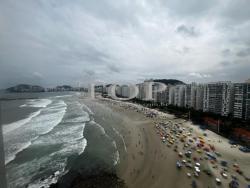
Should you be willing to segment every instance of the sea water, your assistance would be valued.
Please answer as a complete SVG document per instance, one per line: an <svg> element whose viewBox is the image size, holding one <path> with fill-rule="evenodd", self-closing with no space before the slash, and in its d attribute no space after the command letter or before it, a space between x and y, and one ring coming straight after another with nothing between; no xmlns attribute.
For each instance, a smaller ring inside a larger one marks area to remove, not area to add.
<svg viewBox="0 0 250 188"><path fill-rule="evenodd" d="M109 132L106 132L101 123L96 123L94 117L92 110L79 99L79 94L75 93L59 94L53 93L43 94L36 94L35 98L23 99L2 101L2 105L3 129L5 157L5 161L7 173L8 187L14 188L23 187L48 187L53 183L55 183L70 170L72 164L77 167L82 168L82 166L73 161L68 161L73 158L81 162L85 169L90 162L93 167L94 162L102 165L96 159L104 160L112 165L116 165L119 160L119 155L115 139L109 136ZM89 156L84 153L86 147L90 147L89 151L95 152ZM98 134L102 135L99 141L97 140ZM84 132L87 127L88 131Z"/></svg>

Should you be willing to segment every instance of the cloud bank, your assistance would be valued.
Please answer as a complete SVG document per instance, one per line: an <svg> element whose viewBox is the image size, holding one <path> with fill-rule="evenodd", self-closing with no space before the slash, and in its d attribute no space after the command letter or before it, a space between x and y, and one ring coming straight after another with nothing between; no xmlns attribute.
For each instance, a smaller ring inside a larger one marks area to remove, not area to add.
<svg viewBox="0 0 250 188"><path fill-rule="evenodd" d="M207 1L193 0L189 1L173 0L128 0L124 1L108 0L99 1L95 0L83 1L78 0L74 1L58 0L47 1L39 0L29 0L23 1L9 0L0 2L0 89L19 83L31 83L49 86L60 84L85 84L89 82L107 83L112 82L137 82L147 78L174 78L189 82L195 81L200 82L216 81L221 80L244 81L250 77L250 2L246 0L215 0Z"/></svg>

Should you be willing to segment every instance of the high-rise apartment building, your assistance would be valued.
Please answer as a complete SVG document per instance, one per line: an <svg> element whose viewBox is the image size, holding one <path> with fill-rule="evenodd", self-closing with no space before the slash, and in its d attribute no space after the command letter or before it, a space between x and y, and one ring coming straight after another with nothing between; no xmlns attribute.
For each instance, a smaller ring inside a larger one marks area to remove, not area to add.
<svg viewBox="0 0 250 188"><path fill-rule="evenodd" d="M223 116L227 116L232 112L233 96L233 84L230 82L218 82L214 83L209 83L204 85L204 90L203 107L203 111L208 112L212 112L216 114L219 114Z"/></svg>
<svg viewBox="0 0 250 188"><path fill-rule="evenodd" d="M185 85L177 85L175 86L174 95L174 105L178 106L179 107L184 107L185 97Z"/></svg>
<svg viewBox="0 0 250 188"><path fill-rule="evenodd" d="M235 83L234 86L234 98L233 111L233 115L235 118L246 119L244 120L250 119L250 83Z"/></svg>
<svg viewBox="0 0 250 188"><path fill-rule="evenodd" d="M203 110L203 106L204 92L204 85L202 84L200 84L196 86L196 97L195 110Z"/></svg>
<svg viewBox="0 0 250 188"><path fill-rule="evenodd" d="M196 104L196 93L197 87L196 83L191 83L193 84L187 84L185 87L185 93L184 106L187 108L195 108Z"/></svg>
<svg viewBox="0 0 250 188"><path fill-rule="evenodd" d="M167 104L168 106L169 102L169 84L164 91L157 92L157 102L161 103L162 104Z"/></svg>
<svg viewBox="0 0 250 188"><path fill-rule="evenodd" d="M174 105L175 99L175 86L170 85L168 86L169 90L169 97L168 104L170 105Z"/></svg>

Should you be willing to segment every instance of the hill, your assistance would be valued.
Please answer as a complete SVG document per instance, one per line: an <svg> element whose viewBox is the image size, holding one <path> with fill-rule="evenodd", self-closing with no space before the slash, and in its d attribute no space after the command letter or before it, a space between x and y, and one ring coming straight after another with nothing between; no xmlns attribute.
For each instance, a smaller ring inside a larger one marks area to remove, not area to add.
<svg viewBox="0 0 250 188"><path fill-rule="evenodd" d="M158 82L163 83L167 85L169 84L172 85L183 85L184 84L185 86L185 83L179 80L173 79L154 79L154 82Z"/></svg>

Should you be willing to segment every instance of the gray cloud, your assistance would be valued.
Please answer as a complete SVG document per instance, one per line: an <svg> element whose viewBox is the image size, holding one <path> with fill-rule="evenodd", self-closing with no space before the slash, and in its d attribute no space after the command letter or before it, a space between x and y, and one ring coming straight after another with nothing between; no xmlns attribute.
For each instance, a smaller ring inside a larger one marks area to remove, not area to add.
<svg viewBox="0 0 250 188"><path fill-rule="evenodd" d="M229 49L223 49L225 50L221 50L223 51L221 52L223 56L227 56L231 55L231 50Z"/></svg>
<svg viewBox="0 0 250 188"><path fill-rule="evenodd" d="M250 56L250 48L245 48L247 49L243 49L237 52L237 56L242 57Z"/></svg>
<svg viewBox="0 0 250 188"><path fill-rule="evenodd" d="M176 32L181 34L185 36L196 37L199 35L199 34L192 25L191 27L185 25L181 25L177 27Z"/></svg>
<svg viewBox="0 0 250 188"><path fill-rule="evenodd" d="M30 83L48 86L66 83L71 84L93 81L112 82L141 80L148 77L165 78L169 77L180 79L186 82L193 81L203 82L207 81L226 80L238 81L248 79L249 73L245 70L250 70L249 60L250 56L250 37L249 33L250 27L250 3L244 0L206 1L195 0L189 1L174 0L138 1L130 0L126 1L106 0L101 1L93 0L80 1L54 0L50 1L34 0L21 1L9 0L0 2L0 88L20 83Z"/></svg>
<svg viewBox="0 0 250 188"><path fill-rule="evenodd" d="M190 73L189 72L189 76L190 76L198 78L208 78L212 76L210 74L206 74L194 72Z"/></svg>
<svg viewBox="0 0 250 188"><path fill-rule="evenodd" d="M121 70L115 65L113 64L109 64L111 65L108 65L109 70L114 73L120 73Z"/></svg>
<svg viewBox="0 0 250 188"><path fill-rule="evenodd" d="M214 7L215 7L218 2L214 0L206 1L193 0L191 1L173 0L161 0L161 2L171 13L176 15L177 16L186 16L190 17L191 16L195 16L205 14Z"/></svg>
<svg viewBox="0 0 250 188"><path fill-rule="evenodd" d="M250 2L245 0L240 0L236 1L232 0L226 0L226 2L220 12L220 13L227 21L234 22L234 24L241 24L246 21L249 21L250 13L250 7L249 9Z"/></svg>
<svg viewBox="0 0 250 188"><path fill-rule="evenodd" d="M223 61L219 63L224 66L227 66L233 63L229 61Z"/></svg>

